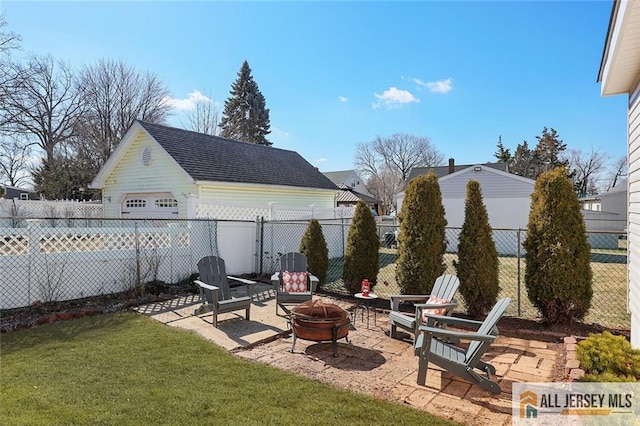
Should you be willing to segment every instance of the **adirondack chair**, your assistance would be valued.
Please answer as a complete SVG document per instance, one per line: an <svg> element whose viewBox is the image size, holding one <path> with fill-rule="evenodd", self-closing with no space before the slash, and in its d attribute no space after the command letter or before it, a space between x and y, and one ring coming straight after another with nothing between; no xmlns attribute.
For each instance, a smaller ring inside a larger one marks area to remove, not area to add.
<svg viewBox="0 0 640 426"><path fill-rule="evenodd" d="M278 305L284 310L285 316L290 314L289 306L298 304L312 299L313 292L315 292L319 281L317 277L307 272L307 259L305 255L295 252L291 252L282 255L280 258L280 271L272 275L271 280L273 288L276 294L276 313L278 316ZM307 273L306 280L300 286L290 285L292 277L296 277L294 274Z"/></svg>
<svg viewBox="0 0 640 426"><path fill-rule="evenodd" d="M454 296L460 284L458 276L446 274L439 277L435 280L431 295L390 295L391 307L391 311L389 314L389 318L391 326L390 333L390 337L396 337L397 327L401 327L411 333L414 337L414 341L418 334L418 327L422 324L421 318L424 310L441 310L443 315L450 315L457 304ZM422 302L415 305L415 316L400 312L400 303L405 301ZM449 303L427 303L430 298L438 300L445 300Z"/></svg>
<svg viewBox="0 0 640 426"><path fill-rule="evenodd" d="M202 305L194 311L194 315L199 315L213 311L213 326L217 328L218 324L218 314L242 310L246 311L246 319L250 320L250 310L253 292L253 288L256 282L226 275L225 263L222 258L214 256L203 257L198 263L199 279L194 281L199 288ZM233 295L229 281L229 279L239 284L236 288L242 287L246 287L246 295L237 297Z"/></svg>
<svg viewBox="0 0 640 426"><path fill-rule="evenodd" d="M419 353L419 363L417 383L424 386L426 382L426 378L429 362L434 363L445 370L481 387L495 394L499 394L501 390L500 386L491 379L496 370L492 365L482 361L481 358L498 335L497 323L511 302L511 298L503 298L497 302L483 322L462 319L451 317L430 315L426 325L419 327L420 334L416 340L415 345ZM455 325L470 326L478 330L474 333L445 329L434 327L435 321ZM449 344L443 341L451 338L466 339L471 341L466 349ZM474 370L478 370L486 374L482 375Z"/></svg>

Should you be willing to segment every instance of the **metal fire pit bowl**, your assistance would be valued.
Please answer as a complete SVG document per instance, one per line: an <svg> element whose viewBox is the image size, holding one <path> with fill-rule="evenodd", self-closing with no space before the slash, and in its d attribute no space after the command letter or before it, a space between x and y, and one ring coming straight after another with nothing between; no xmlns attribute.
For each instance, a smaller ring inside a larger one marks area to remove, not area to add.
<svg viewBox="0 0 640 426"><path fill-rule="evenodd" d="M348 313L340 307L334 304L317 301L307 301L297 306L291 311L290 318L290 322L293 334L293 341L291 351L293 353L297 337L298 338L317 342L332 341L333 356L337 358L337 340L343 338L348 342L348 334L350 323L350 319Z"/></svg>

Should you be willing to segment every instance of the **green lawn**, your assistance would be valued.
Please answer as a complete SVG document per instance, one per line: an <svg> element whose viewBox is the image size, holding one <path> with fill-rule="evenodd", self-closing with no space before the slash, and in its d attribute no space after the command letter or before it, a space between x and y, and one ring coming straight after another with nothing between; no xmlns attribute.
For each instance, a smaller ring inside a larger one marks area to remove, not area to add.
<svg viewBox="0 0 640 426"><path fill-rule="evenodd" d="M342 390L267 366L233 356L193 333L163 325L145 317L131 313L120 313L73 320L0 336L0 425L162 425L343 424L399 424L414 425L418 424L443 425L452 423L408 407Z"/></svg>

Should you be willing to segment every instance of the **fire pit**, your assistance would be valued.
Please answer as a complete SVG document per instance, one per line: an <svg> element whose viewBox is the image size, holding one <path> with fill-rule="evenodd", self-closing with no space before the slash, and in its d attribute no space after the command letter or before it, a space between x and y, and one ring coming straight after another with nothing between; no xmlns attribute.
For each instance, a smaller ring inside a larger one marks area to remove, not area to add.
<svg viewBox="0 0 640 426"><path fill-rule="evenodd" d="M337 339L344 338L348 341L348 334L350 322L348 313L340 307L334 304L317 301L305 301L291 310L290 321L293 333L293 341L291 351L293 353L297 337L306 340L321 342L324 341L331 341L333 349L333 356L337 358Z"/></svg>

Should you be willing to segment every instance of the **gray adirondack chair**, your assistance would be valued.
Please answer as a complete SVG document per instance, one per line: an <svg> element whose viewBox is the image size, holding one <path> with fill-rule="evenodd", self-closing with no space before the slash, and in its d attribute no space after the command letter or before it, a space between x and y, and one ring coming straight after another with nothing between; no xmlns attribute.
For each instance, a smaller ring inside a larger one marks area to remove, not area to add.
<svg viewBox="0 0 640 426"><path fill-rule="evenodd" d="M481 358L498 335L497 323L511 302L511 298L503 298L497 302L483 322L443 316L430 316L426 325L419 327L420 334L416 340L415 345L419 353L419 363L417 383L424 386L426 382L426 378L429 362L433 363L449 372L458 376L495 394L499 394L501 390L500 385L491 379L496 370L492 365L482 361ZM433 326L436 321L455 325L470 326L478 330L474 333L439 328ZM471 341L466 349L443 342L452 338L457 339L466 339ZM476 370L484 373L484 375L479 374Z"/></svg>
<svg viewBox="0 0 640 426"><path fill-rule="evenodd" d="M396 337L397 327L404 329L409 332L414 336L414 341L418 334L418 328L421 324L422 311L426 309L446 309L445 315L450 315L457 305L454 296L458 289L460 282L457 276L446 274L439 277L435 280L431 295L390 295L391 309L389 314L390 326L390 337ZM410 315L399 311L400 303L405 301L422 302L415 305L415 315ZM449 304L426 304L430 296L436 296L442 299L449 300Z"/></svg>
<svg viewBox="0 0 640 426"><path fill-rule="evenodd" d="M202 305L194 311L194 315L199 315L213 311L213 326L217 328L218 324L218 314L242 310L246 311L246 319L250 320L250 311L254 286L257 282L226 275L225 263L222 258L214 256L209 256L201 259L198 263L198 267L200 279L194 281L199 288ZM235 286L234 290L240 287L246 287L246 293L242 296L235 296L231 289L229 279L240 285Z"/></svg>
<svg viewBox="0 0 640 426"><path fill-rule="evenodd" d="M312 300L313 292L315 292L319 281L314 275L308 274L307 285L307 291L301 292L287 292L283 290L282 275L283 271L296 272L307 272L307 259L305 255L295 252L292 252L281 255L280 260L280 271L272 275L271 280L273 288L276 294L276 313L278 316L278 307L282 308L285 312L285 316L290 314L289 306L296 305L309 300Z"/></svg>

